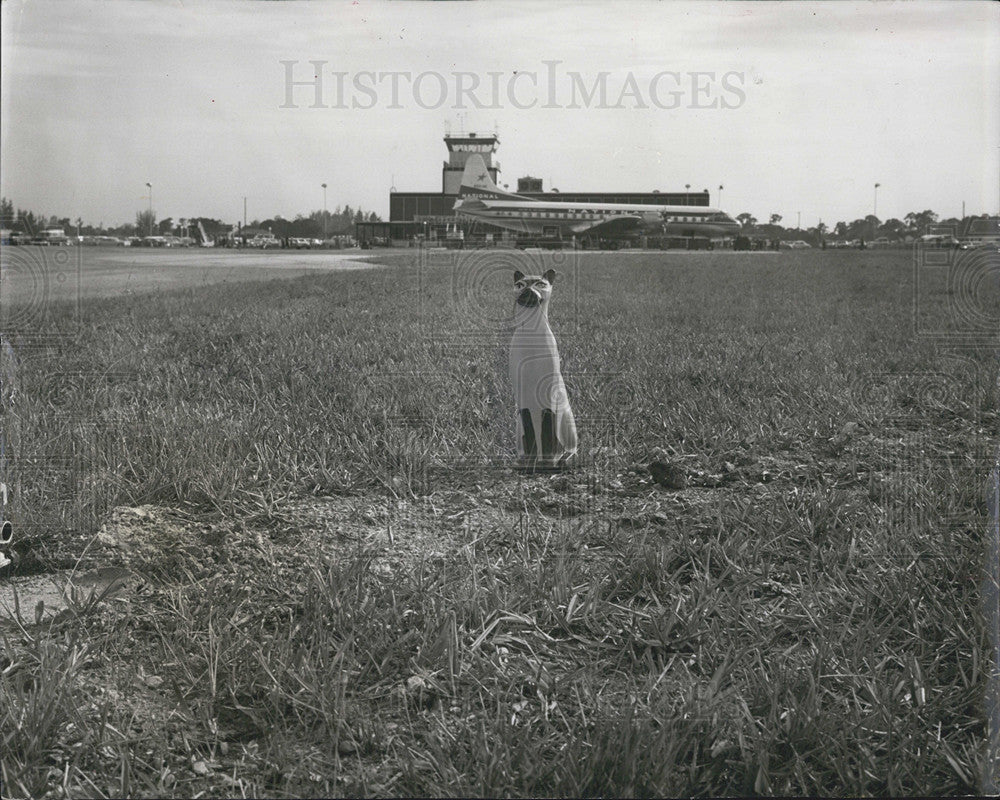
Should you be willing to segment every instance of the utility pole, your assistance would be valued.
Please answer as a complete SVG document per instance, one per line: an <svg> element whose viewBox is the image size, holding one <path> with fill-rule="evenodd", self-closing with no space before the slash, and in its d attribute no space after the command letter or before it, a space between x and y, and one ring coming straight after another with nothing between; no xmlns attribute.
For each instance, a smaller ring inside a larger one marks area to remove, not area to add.
<svg viewBox="0 0 1000 800"><path fill-rule="evenodd" d="M323 224L324 242L327 238L327 183L321 184L323 191L324 202L323 207Z"/></svg>
<svg viewBox="0 0 1000 800"><path fill-rule="evenodd" d="M152 207L153 191L151 183L147 182L146 185L149 189L149 234L147 235L153 236L153 214Z"/></svg>

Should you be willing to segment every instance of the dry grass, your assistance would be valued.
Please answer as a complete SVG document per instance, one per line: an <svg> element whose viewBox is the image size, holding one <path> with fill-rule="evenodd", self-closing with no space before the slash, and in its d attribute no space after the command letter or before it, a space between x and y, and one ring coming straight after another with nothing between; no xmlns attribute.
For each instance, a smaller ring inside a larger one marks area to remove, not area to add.
<svg viewBox="0 0 1000 800"><path fill-rule="evenodd" d="M988 347L949 349L916 335L910 254L829 253L589 256L562 262L551 315L582 437L582 465L568 475L524 477L509 470L513 441L503 333L510 271L527 260L532 271L564 257L504 253L500 264L467 253L456 263L397 258L387 269L85 303L80 341L62 350L23 352L16 423L20 511L29 521L25 570L123 561L140 577L118 599L85 603L48 624L4 625L5 671L0 698L5 794L32 796L241 796L438 795L582 796L959 794L977 792L987 760L984 694L991 666L983 618L985 486L997 409ZM919 319L962 331L946 290L925 289ZM113 508L143 506L151 548L117 548L128 514ZM645 466L655 458L681 467L688 486L673 491L655 484ZM997 297L977 298L995 316Z"/></svg>

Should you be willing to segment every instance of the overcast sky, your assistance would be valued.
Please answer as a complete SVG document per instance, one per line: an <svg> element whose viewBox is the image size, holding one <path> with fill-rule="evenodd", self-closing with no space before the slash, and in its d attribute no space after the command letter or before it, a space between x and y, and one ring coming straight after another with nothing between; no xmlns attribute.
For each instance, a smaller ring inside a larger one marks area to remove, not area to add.
<svg viewBox="0 0 1000 800"><path fill-rule="evenodd" d="M499 131L502 183L530 173L565 191L711 190L712 201L731 213L783 214L785 224L848 221L872 212L877 181L880 219L930 208L945 216L1000 210L1000 4L984 2L689 3L585 2L374 3L370 2L87 2L72 0L3 0L1 192L19 207L109 225L132 221L148 202L149 181L158 218L196 216L241 220L246 195L249 220L321 209L326 182L329 208L346 203L388 216L388 191L393 183L400 191L440 191L444 131Z"/></svg>

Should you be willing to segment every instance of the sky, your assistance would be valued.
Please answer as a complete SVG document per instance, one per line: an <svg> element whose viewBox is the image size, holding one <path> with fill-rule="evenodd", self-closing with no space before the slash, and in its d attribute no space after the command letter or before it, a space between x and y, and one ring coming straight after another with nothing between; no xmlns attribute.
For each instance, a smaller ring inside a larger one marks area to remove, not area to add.
<svg viewBox="0 0 1000 800"><path fill-rule="evenodd" d="M249 221L322 209L325 183L328 209L347 203L388 217L389 189L440 192L445 131L498 132L502 184L530 174L563 191L711 191L711 202L732 214L782 215L784 225L846 222L876 211L880 220L930 208L943 216L1000 212L1000 4L988 2L572 2L305 2L3 0L0 59L0 190L16 207L108 226L130 221L151 202L158 218L200 216L241 221L245 196Z"/></svg>

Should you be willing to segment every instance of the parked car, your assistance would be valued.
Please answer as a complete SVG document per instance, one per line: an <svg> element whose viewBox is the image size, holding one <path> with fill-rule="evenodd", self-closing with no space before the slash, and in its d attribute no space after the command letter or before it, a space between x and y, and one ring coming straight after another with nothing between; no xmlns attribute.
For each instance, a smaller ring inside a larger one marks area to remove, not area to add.
<svg viewBox="0 0 1000 800"><path fill-rule="evenodd" d="M929 234L920 236L918 241L921 246L927 248L956 248L960 246L959 240L950 234Z"/></svg>
<svg viewBox="0 0 1000 800"><path fill-rule="evenodd" d="M294 237L289 239L289 246L296 249L311 249L311 242L308 238Z"/></svg>
<svg viewBox="0 0 1000 800"><path fill-rule="evenodd" d="M256 235L246 243L248 246L261 249L274 248L280 247L280 242L275 236L261 235Z"/></svg>
<svg viewBox="0 0 1000 800"><path fill-rule="evenodd" d="M50 228L40 232L31 239L31 244L41 246L65 246L69 244L69 239L65 234L63 229L55 228Z"/></svg>

